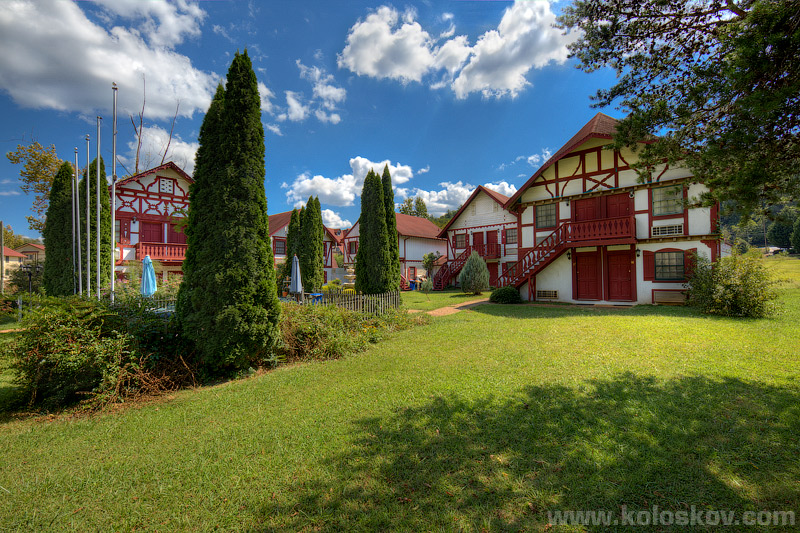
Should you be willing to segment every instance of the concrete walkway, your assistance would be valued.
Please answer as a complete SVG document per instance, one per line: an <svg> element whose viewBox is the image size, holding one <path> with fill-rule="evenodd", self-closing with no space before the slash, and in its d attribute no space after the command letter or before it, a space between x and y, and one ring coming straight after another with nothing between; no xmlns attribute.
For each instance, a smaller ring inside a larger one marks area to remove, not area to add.
<svg viewBox="0 0 800 533"><path fill-rule="evenodd" d="M445 316L457 313L463 310L468 309L477 305L483 304L488 302L490 298L486 297L478 300L474 300L469 302L452 306L448 306L425 312L432 316ZM409 310L409 312L416 312L413 310Z"/></svg>

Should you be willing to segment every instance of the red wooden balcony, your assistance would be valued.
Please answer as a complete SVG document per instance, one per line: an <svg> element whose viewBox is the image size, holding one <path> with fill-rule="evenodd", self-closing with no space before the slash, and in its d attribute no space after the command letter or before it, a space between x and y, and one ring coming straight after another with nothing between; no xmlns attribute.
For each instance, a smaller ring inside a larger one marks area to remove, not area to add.
<svg viewBox="0 0 800 533"><path fill-rule="evenodd" d="M135 245L136 255L136 260L142 260L145 256L149 255L152 260L182 262L185 258L187 244L157 243L143 243L141 242Z"/></svg>
<svg viewBox="0 0 800 533"><path fill-rule="evenodd" d="M488 243L475 245L471 247L473 251L477 251L480 256L485 259L498 259L501 255L501 244L497 243Z"/></svg>
<svg viewBox="0 0 800 533"><path fill-rule="evenodd" d="M600 240L615 239L631 239L635 238L635 220L634 216L627 216L623 217L619 217L567 223L567 231L566 242L576 242Z"/></svg>

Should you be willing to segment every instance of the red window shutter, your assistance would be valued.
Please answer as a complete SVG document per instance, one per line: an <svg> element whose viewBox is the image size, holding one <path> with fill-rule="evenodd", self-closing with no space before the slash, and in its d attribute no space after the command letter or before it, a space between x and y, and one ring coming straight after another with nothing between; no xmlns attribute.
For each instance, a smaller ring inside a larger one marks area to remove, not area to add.
<svg viewBox="0 0 800 533"><path fill-rule="evenodd" d="M697 248L692 248L684 252L684 266L685 278L689 278L693 274L697 252Z"/></svg>
<svg viewBox="0 0 800 533"><path fill-rule="evenodd" d="M502 235L501 240L502 238L502 244L506 245L506 230L504 227L502 230Z"/></svg>
<svg viewBox="0 0 800 533"><path fill-rule="evenodd" d="M646 281L653 281L655 277L655 269L654 252L650 251L643 251L643 279Z"/></svg>

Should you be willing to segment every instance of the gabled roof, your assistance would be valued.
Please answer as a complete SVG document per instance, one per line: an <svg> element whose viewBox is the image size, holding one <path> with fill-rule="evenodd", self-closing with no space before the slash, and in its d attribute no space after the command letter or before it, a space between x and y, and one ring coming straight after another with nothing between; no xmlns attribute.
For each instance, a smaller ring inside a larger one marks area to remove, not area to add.
<svg viewBox="0 0 800 533"><path fill-rule="evenodd" d="M10 248L4 246L3 249L3 255L9 257L18 257L25 258L27 257L23 254L18 252Z"/></svg>
<svg viewBox="0 0 800 533"><path fill-rule="evenodd" d="M424 218L395 212L397 232L399 236L429 238L434 239L438 238L439 230L438 226L429 220ZM354 225L345 232L341 239L342 241L349 236L351 231L358 225L360 225L360 217Z"/></svg>
<svg viewBox="0 0 800 533"><path fill-rule="evenodd" d="M397 234L407 237L438 238L439 230L438 226L429 220L425 218L402 214L403 213L395 213L396 219Z"/></svg>
<svg viewBox="0 0 800 533"><path fill-rule="evenodd" d="M536 180L544 171L561 158L592 138L611 139L615 132L618 120L602 113L598 113L588 122L565 144L538 169L532 176L506 203L506 207L509 208L519 199L526 189L533 185Z"/></svg>
<svg viewBox="0 0 800 533"><path fill-rule="evenodd" d="M41 244L30 242L32 243L26 243L18 247L14 250L18 250L26 246L31 246L43 251L45 250L45 246Z"/></svg>
<svg viewBox="0 0 800 533"><path fill-rule="evenodd" d="M481 192L485 193L502 207L508 202L509 198L506 196L483 186L478 186L460 208L457 212L440 231L437 235L441 238L446 238L446 234L449 228L462 213L466 208Z"/></svg>
<svg viewBox="0 0 800 533"><path fill-rule="evenodd" d="M268 219L269 227L269 235L272 236L290 223L292 211L287 211L285 212L269 215ZM328 227L323 225L324 230L334 242L339 243L340 239L336 234L334 229Z"/></svg>
<svg viewBox="0 0 800 533"><path fill-rule="evenodd" d="M173 162L171 161L159 166L128 177L118 181L117 186L123 185L154 173L168 169L172 169L173 170L190 183L194 183L193 178L186 173Z"/></svg>
<svg viewBox="0 0 800 533"><path fill-rule="evenodd" d="M279 213L268 216L269 231L269 235L271 236L284 227L289 224L291 217L292 211L288 211Z"/></svg>

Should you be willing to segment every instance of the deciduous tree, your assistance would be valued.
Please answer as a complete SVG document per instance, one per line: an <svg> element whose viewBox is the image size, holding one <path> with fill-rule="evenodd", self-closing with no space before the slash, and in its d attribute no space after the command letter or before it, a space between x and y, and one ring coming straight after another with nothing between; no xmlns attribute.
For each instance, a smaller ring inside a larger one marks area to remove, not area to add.
<svg viewBox="0 0 800 533"><path fill-rule="evenodd" d="M73 269L73 256L72 227L73 213L72 190L73 168L69 162L64 162L55 176L49 195L49 205L47 210L43 235L46 252L43 276L43 283L46 294L50 296L64 296L74 294L75 280Z"/></svg>
<svg viewBox="0 0 800 533"><path fill-rule="evenodd" d="M640 158L637 167L643 179L648 179L649 172L656 164L684 162L711 191L706 200L733 199L746 214L763 204L774 205L784 197L797 197L800 187L800 98L800 4L795 0L700 0L692 3L681 0L576 0L564 10L559 22L578 36L570 51L579 61L579 67L588 72L611 66L619 77L614 87L599 90L594 98L596 107L616 104L627 113L615 132L614 147L631 146L638 150ZM640 144L657 136L658 142Z"/></svg>
<svg viewBox="0 0 800 533"><path fill-rule="evenodd" d="M414 215L418 217L424 218L428 219L428 214L427 207L423 199L419 196L416 196L414 203Z"/></svg>
<svg viewBox="0 0 800 533"><path fill-rule="evenodd" d="M62 163L57 155L55 146L51 145L47 148L43 147L39 142L35 141L27 146L21 144L13 151L5 154L11 163L24 165L20 173L22 179L21 190L27 194L34 193L34 199L32 209L34 215L26 217L31 229L41 233L44 229L45 216L47 211L49 194L53 180Z"/></svg>

